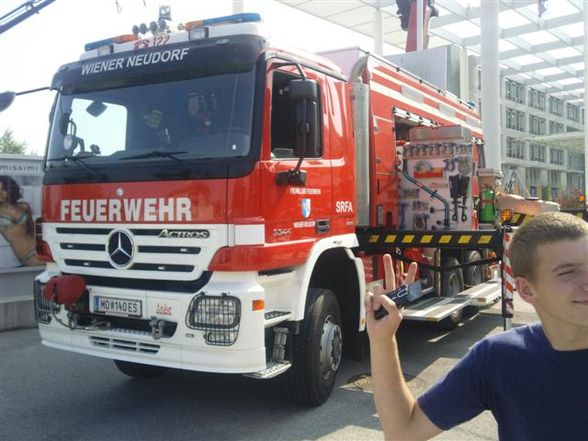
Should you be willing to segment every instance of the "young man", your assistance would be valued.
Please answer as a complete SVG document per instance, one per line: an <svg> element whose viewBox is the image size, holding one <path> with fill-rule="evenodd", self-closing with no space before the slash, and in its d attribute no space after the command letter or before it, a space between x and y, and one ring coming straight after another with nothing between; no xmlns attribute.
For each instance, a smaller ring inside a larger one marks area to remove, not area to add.
<svg viewBox="0 0 588 441"><path fill-rule="evenodd" d="M588 223L569 214L553 212L536 216L519 228L511 242L510 255L517 290L522 299L532 305L540 318L541 323L520 327L482 340L442 379L417 399L413 397L404 380L401 370L395 335L403 317L393 302L379 292L366 298L367 322L371 348L371 358L375 402L386 440L425 440L474 417L485 410L490 410L497 421L500 440L528 440L588 440ZM394 288L394 274L390 257L386 256L384 261L387 289ZM374 313L382 305L389 314L380 320L375 320ZM409 268L407 282L415 279L416 263Z"/></svg>

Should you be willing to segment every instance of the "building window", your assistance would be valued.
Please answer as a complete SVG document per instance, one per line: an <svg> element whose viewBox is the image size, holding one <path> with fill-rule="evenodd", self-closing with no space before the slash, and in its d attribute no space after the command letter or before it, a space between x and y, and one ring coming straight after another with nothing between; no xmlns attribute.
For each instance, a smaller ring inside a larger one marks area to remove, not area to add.
<svg viewBox="0 0 588 441"><path fill-rule="evenodd" d="M574 104L568 103L566 105L566 115L567 119L568 119L575 122L579 122L580 120L580 108Z"/></svg>
<svg viewBox="0 0 588 441"><path fill-rule="evenodd" d="M568 168L572 170L584 171L584 155L580 153L568 153Z"/></svg>
<svg viewBox="0 0 588 441"><path fill-rule="evenodd" d="M549 185L553 187L559 187L560 183L560 172L555 170L550 170L548 173Z"/></svg>
<svg viewBox="0 0 588 441"><path fill-rule="evenodd" d="M510 108L506 108L506 126L511 129L519 131L525 131L524 122L524 118L525 114L523 112L515 110Z"/></svg>
<svg viewBox="0 0 588 441"><path fill-rule="evenodd" d="M541 169L537 168L527 168L526 171L526 180L528 184L533 185L539 185L540 183L541 173Z"/></svg>
<svg viewBox="0 0 588 441"><path fill-rule="evenodd" d="M549 124L550 130L550 134L564 133L564 125L561 123L559 123L554 121L550 121Z"/></svg>
<svg viewBox="0 0 588 441"><path fill-rule="evenodd" d="M553 96L550 96L548 101L549 103L549 113L559 116L563 116L564 110L564 101L560 99Z"/></svg>
<svg viewBox="0 0 588 441"><path fill-rule="evenodd" d="M525 104L525 89L524 85L513 80L507 79L505 83L505 98L518 103Z"/></svg>
<svg viewBox="0 0 588 441"><path fill-rule="evenodd" d="M545 162L545 153L546 149L545 146L538 144L530 144L530 160L532 161Z"/></svg>
<svg viewBox="0 0 588 441"><path fill-rule="evenodd" d="M542 135L546 134L546 122L545 118L543 118L533 115L529 115L529 132L532 134L538 135Z"/></svg>
<svg viewBox="0 0 588 441"><path fill-rule="evenodd" d="M549 198L552 200L557 200L559 193L559 188L561 183L560 180L560 171L549 170L548 175L549 187L546 187L549 193Z"/></svg>
<svg viewBox="0 0 588 441"><path fill-rule="evenodd" d="M556 165L563 165L564 163L564 154L563 150L559 149L551 148L550 151L550 163Z"/></svg>
<svg viewBox="0 0 588 441"><path fill-rule="evenodd" d="M529 106L536 109L544 111L546 107L546 94L535 89L529 88Z"/></svg>
<svg viewBox="0 0 588 441"><path fill-rule="evenodd" d="M573 173L568 173L567 178L567 187L568 193L572 193L575 191L581 190L583 187L583 183L582 176L581 174Z"/></svg>
<svg viewBox="0 0 588 441"><path fill-rule="evenodd" d="M520 159L525 159L525 149L524 142L511 137L506 138L507 153L507 157L511 158Z"/></svg>

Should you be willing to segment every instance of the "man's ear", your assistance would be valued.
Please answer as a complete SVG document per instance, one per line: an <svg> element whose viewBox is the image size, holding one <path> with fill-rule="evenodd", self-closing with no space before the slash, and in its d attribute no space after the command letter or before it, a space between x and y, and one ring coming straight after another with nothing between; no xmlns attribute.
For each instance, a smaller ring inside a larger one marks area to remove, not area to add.
<svg viewBox="0 0 588 441"><path fill-rule="evenodd" d="M519 276L515 278L515 283L517 291L523 300L528 303L534 304L536 297L532 287L529 283L526 278Z"/></svg>

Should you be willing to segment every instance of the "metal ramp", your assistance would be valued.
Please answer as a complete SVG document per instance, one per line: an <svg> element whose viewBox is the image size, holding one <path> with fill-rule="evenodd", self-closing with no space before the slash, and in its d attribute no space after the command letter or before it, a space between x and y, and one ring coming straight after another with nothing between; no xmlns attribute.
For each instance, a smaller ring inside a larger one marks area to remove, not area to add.
<svg viewBox="0 0 588 441"><path fill-rule="evenodd" d="M264 327L267 328L274 326L284 321L293 318L293 313L286 311L280 311L277 310L265 312L264 317Z"/></svg>
<svg viewBox="0 0 588 441"><path fill-rule="evenodd" d="M291 367L291 363L287 361L278 362L274 361L270 361L267 365L266 369L257 372L247 373L243 374L244 376L257 379L267 379L272 378L286 371Z"/></svg>
<svg viewBox="0 0 588 441"><path fill-rule="evenodd" d="M454 297L437 297L429 298L408 307L403 310L402 314L405 320L428 321L437 322L462 309L469 305L476 306L486 306L491 304L498 300L501 296L502 288L500 279L493 279L466 290Z"/></svg>

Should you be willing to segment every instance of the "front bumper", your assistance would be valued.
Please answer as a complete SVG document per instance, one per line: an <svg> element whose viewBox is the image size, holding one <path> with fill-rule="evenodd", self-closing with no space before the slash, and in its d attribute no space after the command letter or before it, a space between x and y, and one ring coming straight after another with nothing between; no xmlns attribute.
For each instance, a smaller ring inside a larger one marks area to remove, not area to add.
<svg viewBox="0 0 588 441"><path fill-rule="evenodd" d="M197 293L189 294L88 286L90 304L96 295L138 300L142 302L142 317L137 317L137 322L158 319L175 324L175 330L170 337L155 338L151 332L118 325L106 330L73 330L51 319L48 323L38 323L43 345L55 348L100 357L152 365L198 371L226 373L245 373L258 371L266 368L266 355L263 310L252 310L253 300L265 300L264 289L255 281L255 274L243 273L215 273L207 285ZM206 331L192 328L188 322L187 317L190 306L196 296L203 293L209 296L229 295L239 299L241 305L237 339L230 345L211 345ZM37 283L45 283L54 274L46 271L37 277ZM67 312L63 307L56 315L62 322L67 323Z"/></svg>

